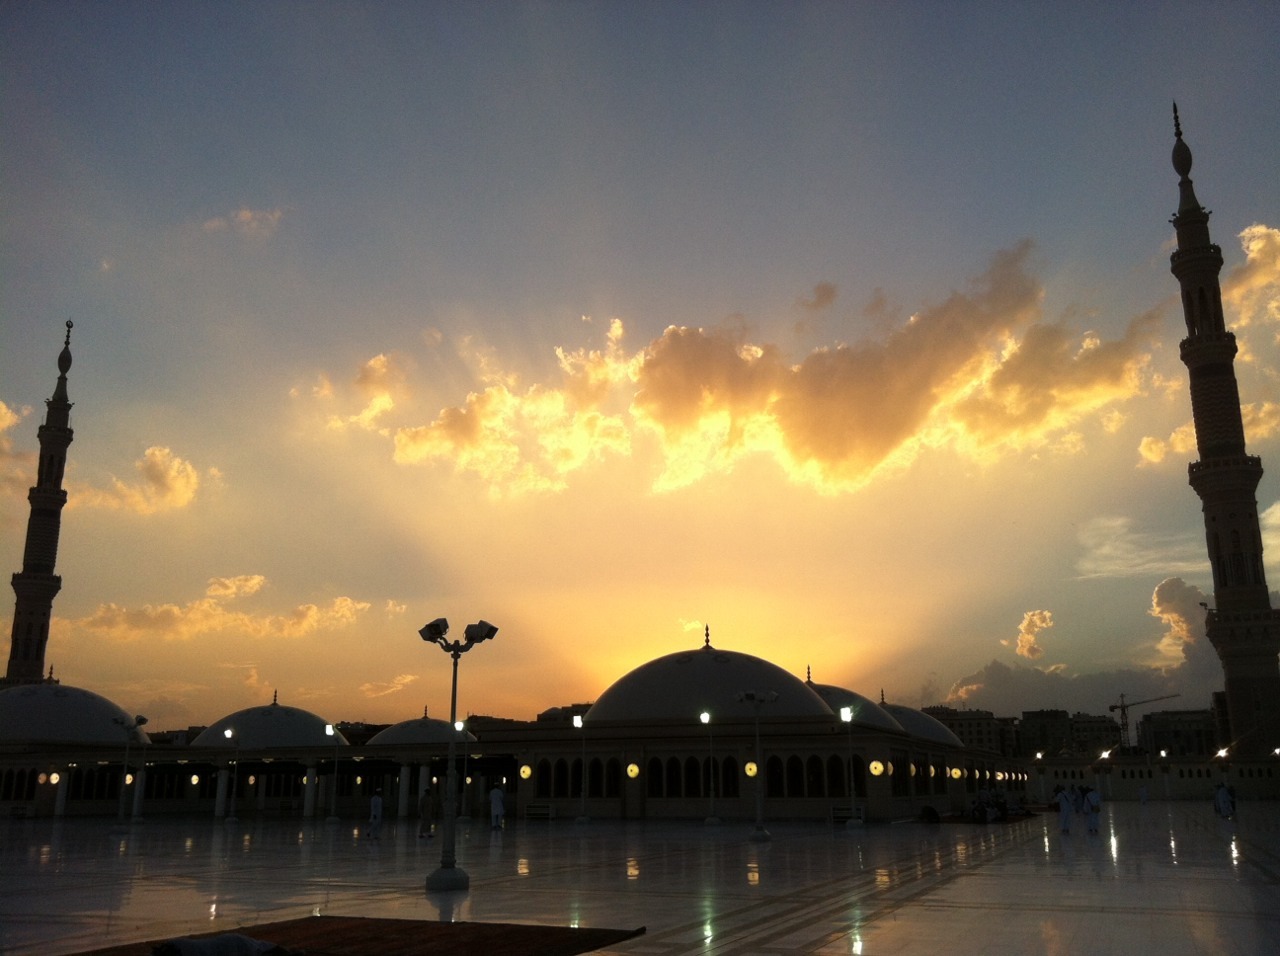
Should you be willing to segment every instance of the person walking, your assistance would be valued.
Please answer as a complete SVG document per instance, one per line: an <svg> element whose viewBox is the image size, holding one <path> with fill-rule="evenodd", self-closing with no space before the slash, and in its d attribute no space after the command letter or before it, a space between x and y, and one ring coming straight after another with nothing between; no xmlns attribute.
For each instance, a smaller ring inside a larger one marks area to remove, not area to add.
<svg viewBox="0 0 1280 956"><path fill-rule="evenodd" d="M423 789L420 795L418 807L419 811L419 819L418 838L431 838L435 835L431 832L431 792L429 787Z"/></svg>
<svg viewBox="0 0 1280 956"><path fill-rule="evenodd" d="M1100 831L1099 818L1101 799L1099 791L1093 788L1085 787L1083 794L1083 799L1086 816L1088 833L1097 835Z"/></svg>
<svg viewBox="0 0 1280 956"><path fill-rule="evenodd" d="M491 817L491 828L498 831L502 828L505 811L505 795L500 785L495 783L489 794Z"/></svg>
<svg viewBox="0 0 1280 956"><path fill-rule="evenodd" d="M380 833L383 811L383 802L381 789L376 789L370 801L370 811L369 824L366 834L368 840L376 841L380 839Z"/></svg>
<svg viewBox="0 0 1280 956"><path fill-rule="evenodd" d="M1054 790L1054 800L1057 804L1059 812L1059 823L1062 835L1069 834L1072 815L1075 809L1071 794L1059 784Z"/></svg>

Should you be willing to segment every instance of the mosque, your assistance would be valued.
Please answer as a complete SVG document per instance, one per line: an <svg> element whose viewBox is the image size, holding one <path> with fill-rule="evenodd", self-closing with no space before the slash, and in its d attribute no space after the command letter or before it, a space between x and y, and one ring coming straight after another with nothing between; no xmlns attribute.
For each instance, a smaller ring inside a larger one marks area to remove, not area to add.
<svg viewBox="0 0 1280 956"><path fill-rule="evenodd" d="M793 675L764 659L712 645L709 627L700 644L651 660L616 679L592 704L550 708L532 722L476 717L464 729L424 715L370 733L277 701L225 715L188 741L148 735L145 721L90 690L62 685L44 667L52 605L62 583L55 570L67 450L73 440L68 392L71 322L58 361L58 380L38 434L40 452L21 569L12 579L16 598L8 668L0 687L0 813L37 816L185 813L341 818L361 815L374 790L382 790L395 817L416 817L422 804L438 820L449 751L455 748L462 816L484 816L491 787L505 790L508 810L520 818L753 820L759 834L770 820L815 820L842 824L962 814L987 793L1001 792L1011 803L1043 803L1054 784L1089 780L1111 798L1202 798L1216 780L1230 781L1245 796L1280 799L1280 613L1269 606L1255 494L1262 463L1246 453L1234 372L1235 338L1224 326L1217 276L1223 262L1188 178L1192 162L1175 115L1174 167L1181 180L1172 271L1181 285L1188 335L1180 350L1189 373L1200 460L1190 466L1190 482L1202 501L1215 593L1205 628L1223 663L1232 744L1211 761L1154 755L1065 759L1039 753L1020 758L968 747L945 725L921 711Z"/></svg>

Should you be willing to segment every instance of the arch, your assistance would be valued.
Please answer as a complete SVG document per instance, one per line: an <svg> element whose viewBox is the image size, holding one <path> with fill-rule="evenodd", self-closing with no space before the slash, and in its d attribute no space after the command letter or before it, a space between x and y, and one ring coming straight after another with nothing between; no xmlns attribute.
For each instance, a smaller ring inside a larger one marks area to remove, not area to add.
<svg viewBox="0 0 1280 956"><path fill-rule="evenodd" d="M647 760L646 783L646 790L647 796L652 798L665 796L664 775L664 767L661 759L655 756Z"/></svg>
<svg viewBox="0 0 1280 956"><path fill-rule="evenodd" d="M546 799L551 797L552 791L552 769L550 761L544 758L538 761L535 770L535 797Z"/></svg>
<svg viewBox="0 0 1280 956"><path fill-rule="evenodd" d="M773 755L766 759L764 770L765 776L765 796L770 797L782 797L786 795L784 766L780 757Z"/></svg>
<svg viewBox="0 0 1280 956"><path fill-rule="evenodd" d="M679 797L683 796L682 781L682 766L679 758L673 756L668 759L666 767L667 775L667 784L666 797Z"/></svg>
<svg viewBox="0 0 1280 956"><path fill-rule="evenodd" d="M789 797L801 797L805 795L805 774L804 763L798 755L792 754L787 758L786 765L785 795Z"/></svg>
<svg viewBox="0 0 1280 956"><path fill-rule="evenodd" d="M864 759L860 756L854 755L852 759L852 774L854 781L854 797L865 798L867 794L866 777L866 764Z"/></svg>
<svg viewBox="0 0 1280 956"><path fill-rule="evenodd" d="M599 757L592 757L588 765L588 786L587 793L588 797L598 798L604 796L604 767Z"/></svg>
<svg viewBox="0 0 1280 956"><path fill-rule="evenodd" d="M684 766L684 796L694 798L702 796L703 785L703 770L701 762L697 757L690 756L685 759Z"/></svg>
<svg viewBox="0 0 1280 956"><path fill-rule="evenodd" d="M553 797L562 798L569 796L569 778L570 768L564 758L558 758L554 763L552 793Z"/></svg>
<svg viewBox="0 0 1280 956"><path fill-rule="evenodd" d="M610 757L604 766L603 791L603 796L607 798L616 798L620 795L622 774L620 761L614 757Z"/></svg>
<svg viewBox="0 0 1280 956"><path fill-rule="evenodd" d="M728 798L737 798L740 794L739 768L735 757L729 756L720 761L720 779L721 787L718 795Z"/></svg>
<svg viewBox="0 0 1280 956"><path fill-rule="evenodd" d="M848 797L848 782L844 762L839 756L831 755L826 762L826 791L828 795L834 798Z"/></svg>
<svg viewBox="0 0 1280 956"><path fill-rule="evenodd" d="M584 773L584 764L581 758L574 758L570 767L569 780L569 789L568 796L575 798L579 798L583 796Z"/></svg>
<svg viewBox="0 0 1280 956"><path fill-rule="evenodd" d="M805 796L814 797L820 798L826 795L825 769L823 760L817 755L811 755L805 763Z"/></svg>

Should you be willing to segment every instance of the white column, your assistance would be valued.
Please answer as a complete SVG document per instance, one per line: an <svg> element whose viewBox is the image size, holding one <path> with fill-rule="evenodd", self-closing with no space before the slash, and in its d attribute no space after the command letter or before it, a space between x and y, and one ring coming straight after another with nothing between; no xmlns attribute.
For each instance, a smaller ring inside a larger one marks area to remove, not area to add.
<svg viewBox="0 0 1280 956"><path fill-rule="evenodd" d="M145 785L145 766L140 766L134 776L134 789L131 816L133 820L140 820L142 817L142 809Z"/></svg>
<svg viewBox="0 0 1280 956"><path fill-rule="evenodd" d="M305 767L304 801L303 814L304 818L310 818L314 816L317 790L317 773L316 766L313 761Z"/></svg>
<svg viewBox="0 0 1280 956"><path fill-rule="evenodd" d="M409 814L411 789L411 764L403 763L400 767L399 789L397 817L401 819L407 819Z"/></svg>

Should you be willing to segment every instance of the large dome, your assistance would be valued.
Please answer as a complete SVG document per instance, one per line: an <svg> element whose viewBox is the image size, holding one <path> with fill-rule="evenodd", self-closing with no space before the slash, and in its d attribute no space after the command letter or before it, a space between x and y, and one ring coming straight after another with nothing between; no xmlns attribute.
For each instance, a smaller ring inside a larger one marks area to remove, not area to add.
<svg viewBox="0 0 1280 956"><path fill-rule="evenodd" d="M150 740L142 730L134 726L135 718L106 698L84 689L53 683L10 686L0 690L0 743L88 744L125 744L127 740L136 744L149 744Z"/></svg>
<svg viewBox="0 0 1280 956"><path fill-rule="evenodd" d="M893 716L906 731L913 736L928 741L958 748L963 748L964 744L949 728L935 718L918 710L903 705L883 703L880 707Z"/></svg>
<svg viewBox="0 0 1280 956"><path fill-rule="evenodd" d="M347 745L345 737L334 727L332 735L327 732L327 722L311 712L273 702L271 705L248 708L226 716L204 730L192 742L193 747L232 747L257 750L284 747L303 747ZM227 729L233 731L229 737L226 733Z"/></svg>
<svg viewBox="0 0 1280 956"><path fill-rule="evenodd" d="M885 709L870 699L853 691L833 685L818 684L808 681L808 686L816 692L838 717L842 708L849 707L852 712L852 722L856 725L897 732L905 732L903 725Z"/></svg>
<svg viewBox="0 0 1280 956"><path fill-rule="evenodd" d="M774 664L748 654L716 649L708 643L699 649L669 654L637 667L608 687L583 718L588 722L674 720L696 722L701 711L709 711L717 719L750 718L757 714L752 702L737 699L745 692L776 692L776 699L760 708L761 718L832 717L832 710L804 682Z"/></svg>
<svg viewBox="0 0 1280 956"><path fill-rule="evenodd" d="M368 740L368 745L409 745L445 743L452 739L458 742L474 742L477 738L468 731L458 732L446 721L424 716L400 722L385 728Z"/></svg>

